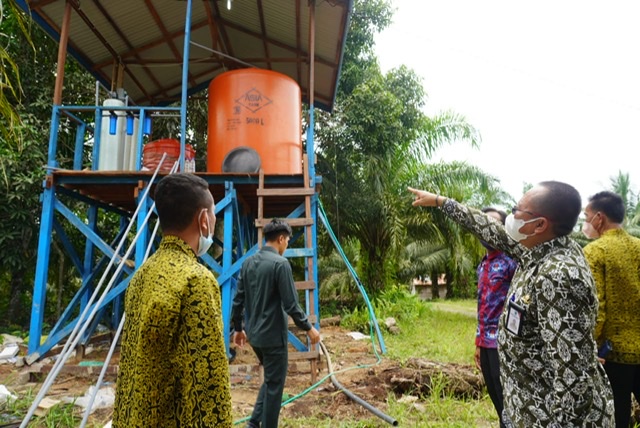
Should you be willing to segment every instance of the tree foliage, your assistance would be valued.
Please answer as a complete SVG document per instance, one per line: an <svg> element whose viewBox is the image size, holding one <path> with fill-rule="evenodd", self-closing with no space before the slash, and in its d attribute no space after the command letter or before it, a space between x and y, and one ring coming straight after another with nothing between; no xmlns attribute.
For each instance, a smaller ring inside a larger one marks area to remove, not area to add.
<svg viewBox="0 0 640 428"><path fill-rule="evenodd" d="M21 99L22 91L19 69L17 58L9 47L16 38L21 38L28 44L27 48L35 49L33 43L31 43L29 22L20 12L14 0L0 0L0 115L4 120L0 122L0 136L6 141L15 141L19 143L22 137L20 133L21 126L21 119L16 107Z"/></svg>
<svg viewBox="0 0 640 428"><path fill-rule="evenodd" d="M626 215L624 225L627 228L637 229L640 224L640 196L638 193L634 192L629 173L624 173L619 170L618 175L610 178L610 189L622 197L624 203Z"/></svg>
<svg viewBox="0 0 640 428"><path fill-rule="evenodd" d="M0 315L0 325L14 324L23 326L27 324L34 277L41 208L40 199L47 161L48 138L50 127L52 99L57 59L57 44L38 27L24 26L27 18L15 7L11 9L5 9L2 24L3 33L10 34L3 46L4 54L11 59L15 67L14 71L20 75L20 91L5 93L6 101L11 104L18 118L11 133L0 133L0 241ZM69 61L65 70L66 102L73 104L85 103L92 98L93 80L73 61ZM70 124L62 122L60 130L59 151L63 166L72 160L75 143L75 135ZM51 265L58 266L65 263L63 254L53 251ZM26 37L20 35L20 28L32 30ZM2 110L3 118L8 113Z"/></svg>
<svg viewBox="0 0 640 428"><path fill-rule="evenodd" d="M480 142L480 134L462 117L452 112L446 112L430 117L423 112L427 98L421 78L413 71L404 66L382 73L373 52L373 35L389 24L392 12L388 1L365 2L355 1L354 18L348 34L343 71L334 112L330 115L319 115L317 136L318 154L318 170L323 176L323 191L322 198L339 237L343 239L355 239L360 243L359 272L370 292L378 293L396 280L396 276L408 271L405 267L399 268L404 258L407 245L414 237L407 233L407 220L411 215L408 211L407 183L415 185L421 176L418 172L421 166L427 165L436 149L446 144L463 141L476 147ZM457 272L468 269L467 259L455 252L460 246L448 247L450 259L457 261L446 266ZM441 183L443 192L465 187L470 183L453 182L454 175L448 177L452 182Z"/></svg>

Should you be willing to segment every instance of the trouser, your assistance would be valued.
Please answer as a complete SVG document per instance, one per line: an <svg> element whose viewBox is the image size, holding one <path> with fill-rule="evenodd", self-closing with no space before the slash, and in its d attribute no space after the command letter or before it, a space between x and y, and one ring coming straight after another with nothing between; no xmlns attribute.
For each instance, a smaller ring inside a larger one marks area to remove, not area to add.
<svg viewBox="0 0 640 428"><path fill-rule="evenodd" d="M631 397L632 391L635 396L636 400L640 402L640 365L626 364L622 364L609 361L605 362L604 367L610 382L613 391L615 414L616 428L628 428L630 423L631 407Z"/></svg>
<svg viewBox="0 0 640 428"><path fill-rule="evenodd" d="M502 420L503 402L503 397L502 388L500 380L500 376L499 361L497 349L480 347L480 361L483 377L490 397L497 412L500 419L500 426L504 428L505 426Z"/></svg>
<svg viewBox="0 0 640 428"><path fill-rule="evenodd" d="M286 346L282 347L252 347L255 353L263 367L264 377L263 383L259 391L250 421L253 424L262 428L276 428L278 424L279 415L288 366L288 351Z"/></svg>

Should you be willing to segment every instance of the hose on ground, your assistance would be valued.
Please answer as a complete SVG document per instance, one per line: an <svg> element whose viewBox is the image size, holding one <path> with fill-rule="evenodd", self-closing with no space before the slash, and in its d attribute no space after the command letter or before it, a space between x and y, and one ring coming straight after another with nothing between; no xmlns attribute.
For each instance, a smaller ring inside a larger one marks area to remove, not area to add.
<svg viewBox="0 0 640 428"><path fill-rule="evenodd" d="M327 360L327 365L331 380L333 384L352 400L386 422L394 426L398 426L398 421L367 402L346 388L339 382L335 376L329 354L326 348L322 342L320 342L320 346Z"/></svg>

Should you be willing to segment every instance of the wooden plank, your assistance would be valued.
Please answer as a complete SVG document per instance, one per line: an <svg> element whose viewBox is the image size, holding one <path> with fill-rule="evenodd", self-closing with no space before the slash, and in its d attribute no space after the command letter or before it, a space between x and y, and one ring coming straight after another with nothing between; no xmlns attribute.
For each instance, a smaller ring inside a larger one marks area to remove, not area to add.
<svg viewBox="0 0 640 428"><path fill-rule="evenodd" d="M308 219L304 218L285 218L284 220L292 227L297 227L308 226L313 225L313 218ZM260 228L271 222L272 218L263 218L261 219L259 218L255 220L255 226Z"/></svg>
<svg viewBox="0 0 640 428"><path fill-rule="evenodd" d="M289 361L302 360L310 360L319 358L319 352L320 351L316 350L315 351L297 352L289 352L289 353L288 357Z"/></svg>
<svg viewBox="0 0 640 428"><path fill-rule="evenodd" d="M315 288L315 281L311 280L307 280L309 281L295 281L294 285L295 283L296 290L314 290Z"/></svg>
<svg viewBox="0 0 640 428"><path fill-rule="evenodd" d="M258 219L263 219L263 201L262 197L258 196ZM264 170L260 167L259 174L259 184L258 193L264 186ZM262 228L258 228L257 235L258 235L257 240L258 248L262 248L263 238L263 233Z"/></svg>
<svg viewBox="0 0 640 428"><path fill-rule="evenodd" d="M62 402L61 400L55 399L48 397L44 397L34 412L35 415L41 417L46 416L52 408Z"/></svg>
<svg viewBox="0 0 640 428"><path fill-rule="evenodd" d="M315 194L315 189L311 188L270 188L266 189L257 189L257 196L311 196Z"/></svg>

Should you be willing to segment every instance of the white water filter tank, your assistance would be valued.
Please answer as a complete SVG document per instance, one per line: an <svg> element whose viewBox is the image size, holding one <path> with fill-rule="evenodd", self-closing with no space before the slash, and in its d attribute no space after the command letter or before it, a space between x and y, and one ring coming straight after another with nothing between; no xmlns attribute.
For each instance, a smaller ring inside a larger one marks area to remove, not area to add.
<svg viewBox="0 0 640 428"><path fill-rule="evenodd" d="M101 126L98 170L106 171L113 170L122 170L123 166L124 151L126 128L126 113L123 111L114 111L115 115L115 134L111 133L112 128L111 124L112 118L112 114L107 110L102 110L102 122ZM104 107L124 107L125 103L121 100L117 99L106 99L103 104Z"/></svg>
<svg viewBox="0 0 640 428"><path fill-rule="evenodd" d="M139 120L136 116L132 118L127 118L127 120L132 120L133 122L132 134L130 136L127 129L125 137L123 163L122 169L126 171L136 170L137 150L137 143L139 124Z"/></svg>

